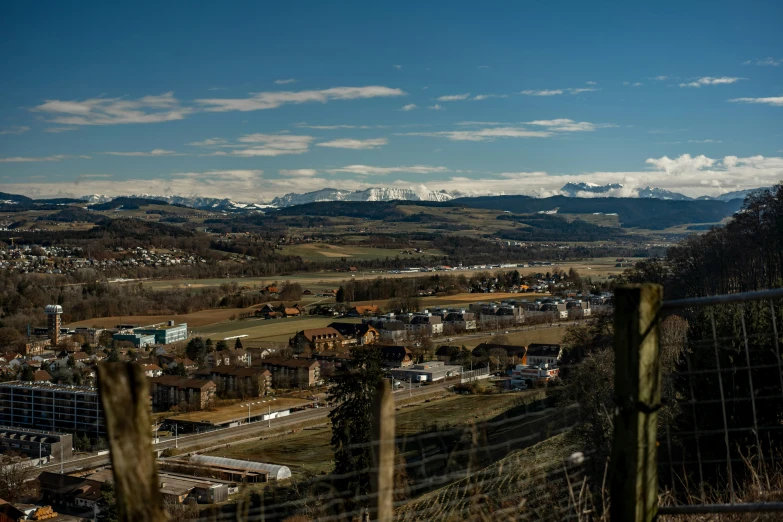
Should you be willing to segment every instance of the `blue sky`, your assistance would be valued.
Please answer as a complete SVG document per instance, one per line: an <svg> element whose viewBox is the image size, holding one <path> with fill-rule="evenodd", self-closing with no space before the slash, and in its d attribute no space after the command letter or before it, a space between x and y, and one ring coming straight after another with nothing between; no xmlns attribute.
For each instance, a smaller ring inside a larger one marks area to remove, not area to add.
<svg viewBox="0 0 783 522"><path fill-rule="evenodd" d="M571 2L298 2L295 7L258 2L141 2L19 3L3 6L0 18L0 190L36 195L157 193L211 195L253 201L326 187L355 188L378 186L485 193L552 194L566 181L619 182L626 186L614 195L633 195L634 189L649 184L696 195L764 185L783 179L783 6L780 2L660 2L635 5L625 2Z"/></svg>

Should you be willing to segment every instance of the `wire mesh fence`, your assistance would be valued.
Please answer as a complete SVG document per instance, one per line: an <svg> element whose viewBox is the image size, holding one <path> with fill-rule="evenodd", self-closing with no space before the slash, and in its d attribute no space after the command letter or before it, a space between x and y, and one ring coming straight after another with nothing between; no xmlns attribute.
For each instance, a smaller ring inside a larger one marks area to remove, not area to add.
<svg viewBox="0 0 783 522"><path fill-rule="evenodd" d="M738 516L742 513L753 513L753 520L777 520L783 518L783 493L781 441L783 434L783 368L780 350L780 328L783 316L783 292L774 290L697 299L664 302L659 318L662 377L661 390L663 399L659 419L657 464L661 502L657 513L681 519L688 515L691 520L714 519L697 517Z"/></svg>

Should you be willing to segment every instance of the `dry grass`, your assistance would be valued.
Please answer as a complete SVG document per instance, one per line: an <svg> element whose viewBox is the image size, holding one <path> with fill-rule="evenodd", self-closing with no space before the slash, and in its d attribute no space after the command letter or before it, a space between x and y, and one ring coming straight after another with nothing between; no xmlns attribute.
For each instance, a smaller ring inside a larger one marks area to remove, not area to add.
<svg viewBox="0 0 783 522"><path fill-rule="evenodd" d="M247 419L248 409L243 405L249 402L258 402L265 399L251 399L247 401L238 401L234 404L225 406L211 410L198 411L186 413L170 417L171 420L179 421L198 422L204 422L214 424L221 424L233 421L243 421ZM256 415L267 412L270 407L272 412L305 406L312 403L313 401L300 399L286 398L266 399L271 402L251 406L251 414Z"/></svg>

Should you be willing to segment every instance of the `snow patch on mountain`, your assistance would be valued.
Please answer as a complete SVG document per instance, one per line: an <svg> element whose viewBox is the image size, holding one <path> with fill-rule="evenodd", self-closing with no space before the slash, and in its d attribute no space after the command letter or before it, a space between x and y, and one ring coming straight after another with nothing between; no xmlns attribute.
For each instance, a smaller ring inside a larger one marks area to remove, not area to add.
<svg viewBox="0 0 783 522"><path fill-rule="evenodd" d="M423 186L415 189L376 187L357 191L353 191L328 188L302 194L290 193L274 199L270 205L277 207L286 207L318 202L341 201L361 201L365 202L402 200L407 201L436 201L441 202L450 200L462 195L451 194L445 191L432 191Z"/></svg>

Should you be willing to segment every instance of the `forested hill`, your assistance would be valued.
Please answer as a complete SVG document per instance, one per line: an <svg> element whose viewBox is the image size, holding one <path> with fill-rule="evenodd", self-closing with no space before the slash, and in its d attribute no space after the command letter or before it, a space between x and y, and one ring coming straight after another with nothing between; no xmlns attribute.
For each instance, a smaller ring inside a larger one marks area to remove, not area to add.
<svg viewBox="0 0 783 522"><path fill-rule="evenodd" d="M597 213L618 214L621 225L626 228L664 229L673 226L690 223L713 223L732 215L742 207L743 200L739 199L728 201L678 201L647 198L576 198L561 196L538 198L518 196L495 196L460 198L445 203L428 203L416 202L420 205L435 206L451 206L500 210L519 214L552 211L556 209L558 213L569 214L592 214Z"/></svg>

